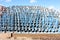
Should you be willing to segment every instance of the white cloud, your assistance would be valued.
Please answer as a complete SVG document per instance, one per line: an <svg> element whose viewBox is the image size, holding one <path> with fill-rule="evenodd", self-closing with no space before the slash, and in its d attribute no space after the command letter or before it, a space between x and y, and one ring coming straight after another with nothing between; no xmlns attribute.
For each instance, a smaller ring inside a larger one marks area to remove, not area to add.
<svg viewBox="0 0 60 40"><path fill-rule="evenodd" d="M13 0L2 0L0 1L10 2Z"/></svg>
<svg viewBox="0 0 60 40"><path fill-rule="evenodd" d="M4 0L7 2L11 2L11 0Z"/></svg>
<svg viewBox="0 0 60 40"><path fill-rule="evenodd" d="M30 3L35 3L37 1L35 0L30 0Z"/></svg>
<svg viewBox="0 0 60 40"><path fill-rule="evenodd" d="M55 7L54 6L50 6L47 8L51 9L55 9Z"/></svg>
<svg viewBox="0 0 60 40"><path fill-rule="evenodd" d="M0 5L2 5L1 3Z"/></svg>
<svg viewBox="0 0 60 40"><path fill-rule="evenodd" d="M2 4L0 4L0 6L5 6Z"/></svg>
<svg viewBox="0 0 60 40"><path fill-rule="evenodd" d="M53 9L57 11L60 11L60 9L57 8L53 6L50 6L47 8L52 9Z"/></svg>

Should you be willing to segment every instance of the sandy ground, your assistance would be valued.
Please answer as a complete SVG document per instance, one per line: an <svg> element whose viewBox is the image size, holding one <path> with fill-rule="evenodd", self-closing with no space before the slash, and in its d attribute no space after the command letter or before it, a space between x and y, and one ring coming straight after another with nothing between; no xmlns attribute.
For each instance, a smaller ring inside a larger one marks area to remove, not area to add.
<svg viewBox="0 0 60 40"><path fill-rule="evenodd" d="M0 40L60 40L60 34L13 34L13 37L11 37L11 33L0 33Z"/></svg>

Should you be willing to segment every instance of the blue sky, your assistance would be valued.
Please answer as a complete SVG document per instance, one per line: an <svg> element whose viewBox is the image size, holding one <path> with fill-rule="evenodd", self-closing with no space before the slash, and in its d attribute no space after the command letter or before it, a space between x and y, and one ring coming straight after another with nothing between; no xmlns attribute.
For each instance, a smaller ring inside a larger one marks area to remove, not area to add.
<svg viewBox="0 0 60 40"><path fill-rule="evenodd" d="M57 8L60 9L60 0L0 0L0 5L9 6L11 6L16 5L14 6L19 5L20 6L21 5L25 6L24 5L28 6L26 5L30 6L39 5L45 7L53 8Z"/></svg>

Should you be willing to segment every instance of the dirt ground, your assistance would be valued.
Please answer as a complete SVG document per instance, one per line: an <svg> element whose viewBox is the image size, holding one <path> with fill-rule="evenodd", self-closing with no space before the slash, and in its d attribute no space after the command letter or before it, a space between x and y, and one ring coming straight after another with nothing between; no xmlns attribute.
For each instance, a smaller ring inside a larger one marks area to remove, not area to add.
<svg viewBox="0 0 60 40"><path fill-rule="evenodd" d="M13 34L12 38L11 36L11 33L0 33L0 40L60 40L60 34Z"/></svg>

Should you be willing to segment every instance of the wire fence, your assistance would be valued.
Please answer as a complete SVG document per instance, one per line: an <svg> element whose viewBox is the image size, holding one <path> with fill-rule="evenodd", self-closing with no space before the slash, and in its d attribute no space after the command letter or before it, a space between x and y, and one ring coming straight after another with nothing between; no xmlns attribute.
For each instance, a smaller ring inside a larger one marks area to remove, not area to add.
<svg viewBox="0 0 60 40"><path fill-rule="evenodd" d="M4 15L0 16L0 31L5 32L16 32L16 33L20 32L21 33L25 32L26 33L27 32L28 33L32 32L30 33L35 33L33 32L38 33L36 32L40 33L42 32L45 33L60 33L60 26L59 21L60 23L59 19L58 12L54 11L55 10L50 10L47 8L43 8L39 6L35 7L37 6L14 6L10 7L7 7L7 10L1 13Z"/></svg>

